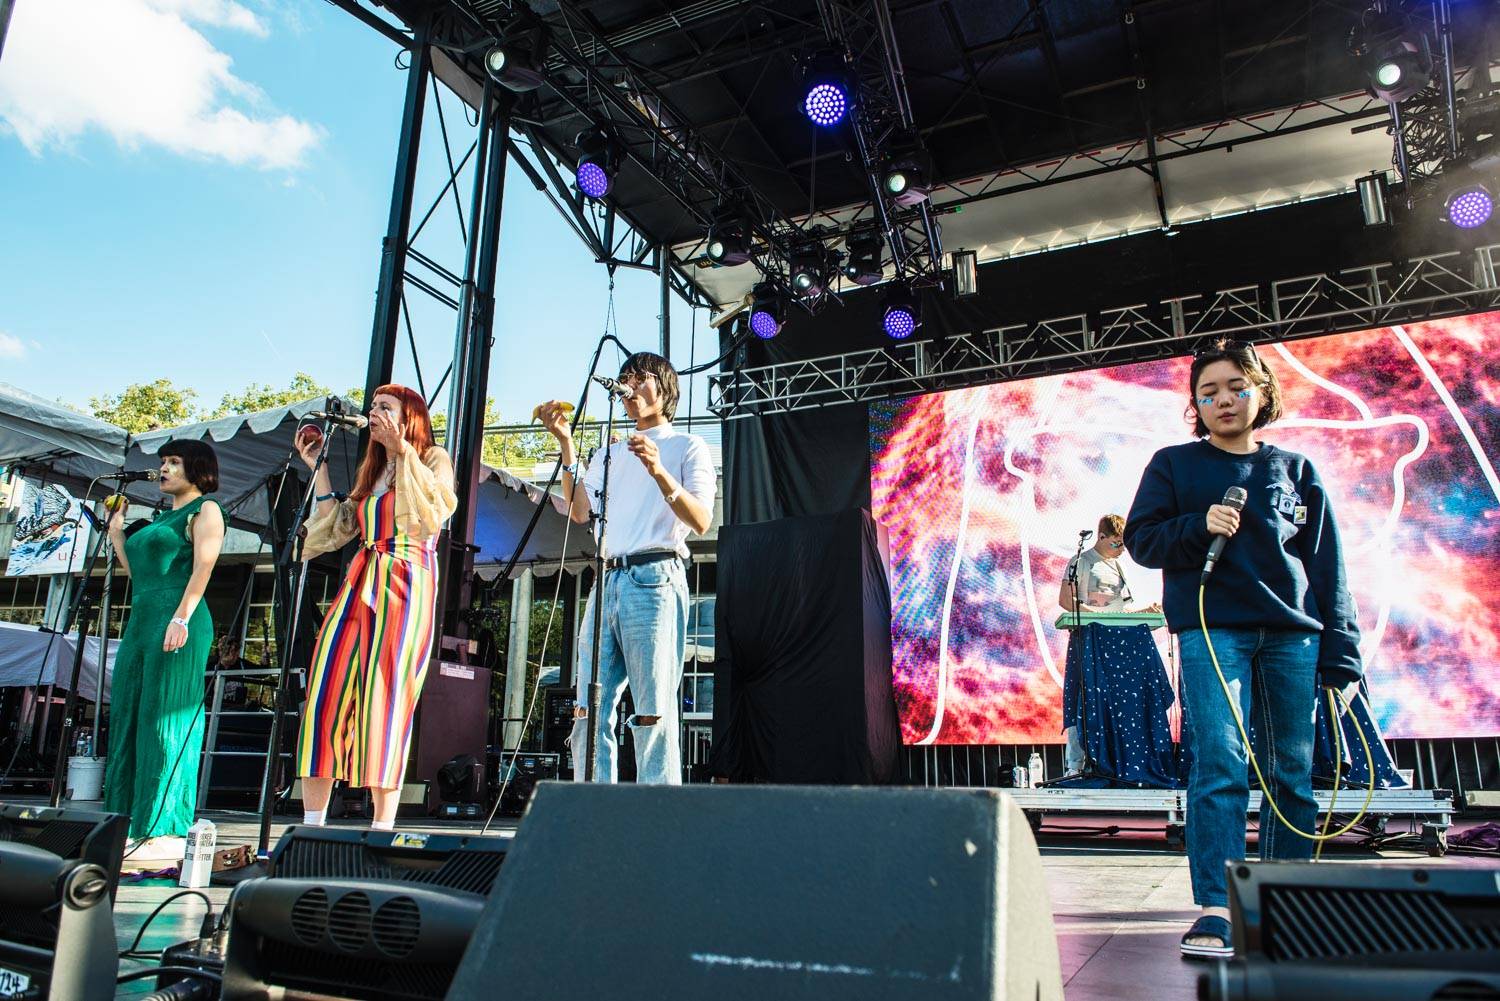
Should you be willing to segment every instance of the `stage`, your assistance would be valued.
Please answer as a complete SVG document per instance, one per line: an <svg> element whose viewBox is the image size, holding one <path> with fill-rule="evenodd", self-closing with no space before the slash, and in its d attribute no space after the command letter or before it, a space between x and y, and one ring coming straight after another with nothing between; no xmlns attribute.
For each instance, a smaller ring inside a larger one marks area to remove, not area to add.
<svg viewBox="0 0 1500 1001"><path fill-rule="evenodd" d="M1192 904L1186 855L1168 848L1160 827L1136 815L1072 815L1063 820L1045 822L1039 839L1061 958L1062 975L1068 1001L1119 1001L1194 998L1197 972L1207 967L1180 959L1176 942L1196 912ZM144 886L122 881L115 909L115 927L121 950L128 947L152 909L178 889L174 886ZM194 897L170 905L152 923L140 947L157 951L197 934L203 905ZM1332 864L1420 863L1426 865L1478 865L1485 861L1461 856L1432 859L1419 850L1374 852L1352 846L1334 846L1324 856ZM220 846L255 842L257 821L246 814L208 813L218 827ZM478 825L401 823L400 830L462 834L478 832ZM232 889L218 886L205 890L217 910L226 904ZM120 997L149 994L149 981L123 985ZM516 822L508 818L491 832L505 836L514 835ZM121 974L152 964L122 960ZM273 840L289 826L280 822L273 827ZM1119 828L1114 836L1082 832ZM335 826L362 827L354 822L335 822Z"/></svg>

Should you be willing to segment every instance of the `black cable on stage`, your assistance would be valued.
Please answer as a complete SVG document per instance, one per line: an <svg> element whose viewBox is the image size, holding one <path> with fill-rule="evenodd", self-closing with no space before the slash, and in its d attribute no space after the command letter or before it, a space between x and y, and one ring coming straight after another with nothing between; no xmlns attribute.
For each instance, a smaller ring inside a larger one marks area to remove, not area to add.
<svg viewBox="0 0 1500 1001"><path fill-rule="evenodd" d="M733 336L729 345L724 352L714 359L697 366L691 366L678 374L681 376L690 376L707 371L717 366L732 355L748 338L748 334L742 331Z"/></svg>
<svg viewBox="0 0 1500 1001"><path fill-rule="evenodd" d="M182 966L157 966L117 976L117 984L157 976L163 974L170 974L188 977L197 977L217 983L222 983L222 975L207 970Z"/></svg>
<svg viewBox="0 0 1500 1001"><path fill-rule="evenodd" d="M160 902L143 923L129 947L119 953L120 958L139 958L143 956L151 958L159 958L159 954L146 953L138 954L138 948L146 931L154 919L163 911L166 906L184 897L195 896L203 901L207 909L203 920L206 929L215 915L214 906L206 894L196 889L189 889L176 892Z"/></svg>

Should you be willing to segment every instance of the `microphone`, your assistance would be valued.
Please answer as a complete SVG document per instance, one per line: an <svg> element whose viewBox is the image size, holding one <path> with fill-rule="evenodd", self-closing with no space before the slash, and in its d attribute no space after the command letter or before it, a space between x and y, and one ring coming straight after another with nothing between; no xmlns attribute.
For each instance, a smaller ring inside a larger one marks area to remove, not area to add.
<svg viewBox="0 0 1500 1001"><path fill-rule="evenodd" d="M591 377L596 382L602 386L613 396L619 399L631 399L636 395L631 387L611 378L596 375Z"/></svg>
<svg viewBox="0 0 1500 1001"><path fill-rule="evenodd" d="M335 425L361 429L367 427L369 422L366 416L358 414L350 414L338 412L314 411L307 414L310 418L327 421Z"/></svg>
<svg viewBox="0 0 1500 1001"><path fill-rule="evenodd" d="M1209 549L1202 573L1200 583L1206 583L1225 547L1228 537L1223 535L1215 535ZM1237 511L1242 511L1247 500L1247 492L1239 486L1232 486L1227 489L1221 504Z"/></svg>
<svg viewBox="0 0 1500 1001"><path fill-rule="evenodd" d="M122 483L141 481L147 481L154 482L159 480L159 470L145 470L108 474L106 478L112 479Z"/></svg>
<svg viewBox="0 0 1500 1001"><path fill-rule="evenodd" d="M1093 530L1083 530L1079 532L1079 538L1081 542L1093 536Z"/></svg>

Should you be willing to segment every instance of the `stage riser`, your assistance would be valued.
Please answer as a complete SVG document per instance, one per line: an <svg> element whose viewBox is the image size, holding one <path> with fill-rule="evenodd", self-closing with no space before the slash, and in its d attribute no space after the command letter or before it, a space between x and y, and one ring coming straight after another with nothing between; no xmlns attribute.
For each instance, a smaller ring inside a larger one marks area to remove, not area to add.
<svg viewBox="0 0 1500 1001"><path fill-rule="evenodd" d="M1012 765L1025 764L1033 751L1043 754L1047 778L1058 778L1063 772L1063 748L1061 744L1017 745L962 745L902 746L900 753L899 783L927 787L964 787L1009 788ZM1500 791L1500 737L1435 740L1387 739L1387 744L1399 768L1412 770L1414 789L1450 789L1456 804L1463 805L1465 794L1475 791Z"/></svg>

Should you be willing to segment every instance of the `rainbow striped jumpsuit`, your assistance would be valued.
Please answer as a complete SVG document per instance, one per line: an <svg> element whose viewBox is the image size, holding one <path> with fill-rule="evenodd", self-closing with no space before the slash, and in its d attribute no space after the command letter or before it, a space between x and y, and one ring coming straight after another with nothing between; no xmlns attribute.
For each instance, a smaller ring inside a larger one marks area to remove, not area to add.
<svg viewBox="0 0 1500 1001"><path fill-rule="evenodd" d="M298 775L343 779L352 787L399 788L404 778L414 713L423 685L434 633L438 572L436 535L422 541L400 529L396 516L396 489L360 501L354 511L360 546L321 627L314 650L299 741Z"/></svg>

